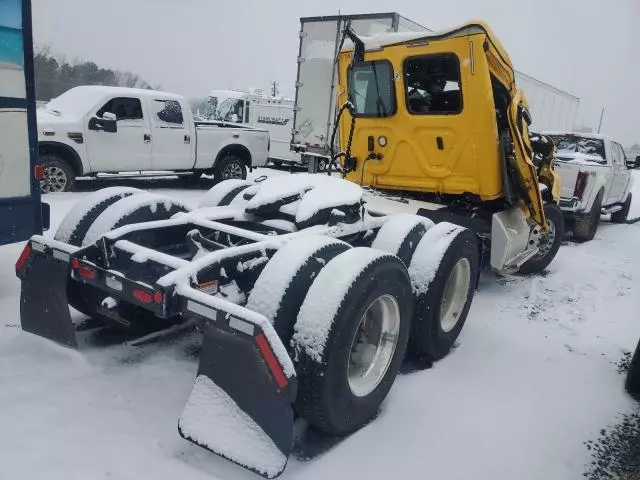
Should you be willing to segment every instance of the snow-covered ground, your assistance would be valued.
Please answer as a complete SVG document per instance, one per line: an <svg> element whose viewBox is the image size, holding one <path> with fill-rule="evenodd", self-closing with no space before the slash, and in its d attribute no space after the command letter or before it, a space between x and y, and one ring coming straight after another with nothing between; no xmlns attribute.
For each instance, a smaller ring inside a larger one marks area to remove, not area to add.
<svg viewBox="0 0 640 480"><path fill-rule="evenodd" d="M564 245L545 276L500 278L484 275L457 347L449 356L429 369L399 376L376 421L309 462L291 458L283 479L373 479L418 478L427 480L580 479L591 457L583 442L596 439L601 432L635 407L623 390L623 379L616 365L626 352L633 350L640 334L637 316L640 284L640 225L614 225L604 221L592 243ZM249 479L255 476L179 438L176 423L190 392L196 373L198 336L190 334L142 347L87 341L77 353L19 330L19 283L14 274L14 263L23 245L0 246L0 479L66 480ZM143 184L155 193L163 193L195 206L203 191L174 189L171 181L153 181ZM48 194L53 217L52 235L67 210L87 193ZM640 216L640 200L632 208L631 216ZM406 209L406 205L390 201L391 209ZM640 199L640 178L633 196ZM78 186L89 191L92 183Z"/></svg>

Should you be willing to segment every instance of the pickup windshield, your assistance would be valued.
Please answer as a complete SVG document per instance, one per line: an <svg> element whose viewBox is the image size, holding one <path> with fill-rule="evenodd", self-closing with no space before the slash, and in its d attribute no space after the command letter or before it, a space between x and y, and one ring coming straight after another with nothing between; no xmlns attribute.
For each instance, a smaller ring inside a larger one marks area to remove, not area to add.
<svg viewBox="0 0 640 480"><path fill-rule="evenodd" d="M597 161L600 163L605 163L605 150L604 141L600 139L591 138L574 135L551 135L557 148L557 155L561 161L563 155L577 153L594 157L592 161ZM572 154L571 159L576 157Z"/></svg>

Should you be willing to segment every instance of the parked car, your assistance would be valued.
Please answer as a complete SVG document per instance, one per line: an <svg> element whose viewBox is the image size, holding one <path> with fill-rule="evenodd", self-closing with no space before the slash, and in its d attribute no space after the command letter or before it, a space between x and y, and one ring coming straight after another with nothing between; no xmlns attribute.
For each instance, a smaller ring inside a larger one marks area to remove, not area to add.
<svg viewBox="0 0 640 480"><path fill-rule="evenodd" d="M45 169L42 191L46 193L72 190L76 177L96 175L100 173L169 171L185 173L187 179L196 179L203 174L214 175L215 179L245 179L248 169L267 164L270 137L267 131L223 122L194 122L189 105L182 96L159 91L103 86L82 86L71 89L38 110L39 153Z"/></svg>
<svg viewBox="0 0 640 480"><path fill-rule="evenodd" d="M551 132L546 134L553 138L557 150L555 168L562 178L560 206L566 218L574 221L574 239L581 241L593 240L599 224L601 214L611 214L611 221L615 223L624 223L627 219L632 199L631 189L632 185L632 177L630 169L637 168L636 160L628 160L621 145L610 138L603 135L565 132Z"/></svg>

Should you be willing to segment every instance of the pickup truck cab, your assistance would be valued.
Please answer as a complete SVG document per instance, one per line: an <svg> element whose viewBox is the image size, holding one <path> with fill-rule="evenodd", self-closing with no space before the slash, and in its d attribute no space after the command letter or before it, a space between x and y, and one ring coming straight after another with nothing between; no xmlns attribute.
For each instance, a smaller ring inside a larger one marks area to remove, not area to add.
<svg viewBox="0 0 640 480"><path fill-rule="evenodd" d="M632 185L632 176L630 170L637 167L635 160L628 160L621 145L606 136L593 134L562 132L550 132L545 134L550 136L556 145L556 154L555 171L560 174L562 182L560 206L566 218L574 221L574 239L581 241L593 240L598 227L601 214L611 214L611 222L624 223L627 219L632 199L631 189Z"/></svg>
<svg viewBox="0 0 640 480"><path fill-rule="evenodd" d="M37 112L39 154L45 169L45 177L42 183L43 193L72 190L76 176L95 176L100 173L139 172L178 172L186 174L185 178L194 179L203 174L213 175L217 181L232 178L245 179L248 169L265 165L268 159L269 135L267 131L220 122L195 122L188 104L182 96L159 91L103 86L83 86L73 88L50 102Z"/></svg>

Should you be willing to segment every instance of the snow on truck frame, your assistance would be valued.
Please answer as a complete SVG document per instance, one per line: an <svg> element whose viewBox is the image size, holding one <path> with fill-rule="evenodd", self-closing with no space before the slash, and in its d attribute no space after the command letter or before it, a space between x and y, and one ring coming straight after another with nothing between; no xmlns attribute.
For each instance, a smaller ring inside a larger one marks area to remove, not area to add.
<svg viewBox="0 0 640 480"><path fill-rule="evenodd" d="M372 419L392 386L406 352L436 361L448 353L466 321L477 280L480 263L477 238L470 230L445 222L437 224L423 217L403 213L387 216L367 209L362 190L357 184L330 176L301 174L273 177L260 182L228 180L213 186L195 211L169 198L129 188L112 187L93 193L67 213L53 240L34 235L16 263L16 274L21 280L21 328L73 348L78 344L68 305L106 326L130 329L159 330L188 321L198 324L203 336L198 375L178 424L180 436L265 477L273 478L284 470L292 446L295 416L335 436L352 433Z"/></svg>
<svg viewBox="0 0 640 480"><path fill-rule="evenodd" d="M43 228L48 228L49 220L48 204L41 203L39 180L43 172L38 166L36 122L35 117L35 103L30 4L29 0L4 0L0 20L0 233L0 245L24 240L35 233L41 233Z"/></svg>

